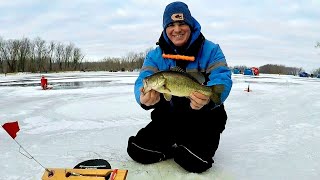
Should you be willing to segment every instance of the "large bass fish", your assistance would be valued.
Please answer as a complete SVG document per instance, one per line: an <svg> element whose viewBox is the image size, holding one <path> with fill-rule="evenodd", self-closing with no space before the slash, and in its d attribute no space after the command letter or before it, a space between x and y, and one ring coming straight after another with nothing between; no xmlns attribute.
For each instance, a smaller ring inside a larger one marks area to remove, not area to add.
<svg viewBox="0 0 320 180"><path fill-rule="evenodd" d="M224 87L223 85L219 85L207 86L203 85L195 78L188 73L175 70L173 71L169 70L167 71L160 71L153 74L147 77L143 81L143 92L146 93L152 89L158 92L163 93L164 97L167 101L171 101L172 96L185 97L189 97L192 92L198 92L203 94L207 96L216 104L221 104L220 96L223 91Z"/></svg>

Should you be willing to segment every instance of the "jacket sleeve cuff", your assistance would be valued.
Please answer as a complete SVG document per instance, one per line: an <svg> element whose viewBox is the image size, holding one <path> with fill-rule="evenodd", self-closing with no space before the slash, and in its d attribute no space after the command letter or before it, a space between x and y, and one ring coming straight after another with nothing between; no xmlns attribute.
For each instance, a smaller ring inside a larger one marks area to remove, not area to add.
<svg viewBox="0 0 320 180"><path fill-rule="evenodd" d="M215 109L215 108L220 106L220 104L218 104L218 105L214 103L214 102L210 100L210 102L202 108L206 108L204 109L209 110Z"/></svg>

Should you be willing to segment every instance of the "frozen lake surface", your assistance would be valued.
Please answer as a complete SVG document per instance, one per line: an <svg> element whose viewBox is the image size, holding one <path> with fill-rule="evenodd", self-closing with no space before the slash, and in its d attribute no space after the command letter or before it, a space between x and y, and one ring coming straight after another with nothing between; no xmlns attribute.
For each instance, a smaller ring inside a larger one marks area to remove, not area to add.
<svg viewBox="0 0 320 180"><path fill-rule="evenodd" d="M40 82L41 74L22 74L8 75L0 74L0 119L1 125L10 121L19 121L20 131L15 139L45 167L66 168L72 168L78 163L87 159L100 158L108 160L113 168L129 169L127 180L136 179L191 179L269 180L273 179L278 180L316 180L320 179L320 79L280 75L267 75L253 76L233 75L234 84L229 97L224 104L229 117L225 130L222 135L219 147L214 158L213 168L201 174L188 173L182 169L171 160L151 165L143 165L133 162L126 152L127 139L150 121L150 111L142 110L134 100L133 87L138 72L71 72L69 73L59 73L45 74L53 90L41 91ZM35 162L28 159L19 153L19 147L4 130L0 127L0 180L28 180L41 179L44 169ZM252 92L244 91L249 85Z"/></svg>

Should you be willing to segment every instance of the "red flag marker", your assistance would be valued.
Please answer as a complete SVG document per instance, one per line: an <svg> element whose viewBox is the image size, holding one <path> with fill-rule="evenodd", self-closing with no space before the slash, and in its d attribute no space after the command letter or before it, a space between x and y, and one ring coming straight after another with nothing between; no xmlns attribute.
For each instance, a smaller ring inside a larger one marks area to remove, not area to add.
<svg viewBox="0 0 320 180"><path fill-rule="evenodd" d="M10 136L14 139L15 139L17 132L20 130L19 125L17 121L13 122L9 122L2 125L2 126Z"/></svg>
<svg viewBox="0 0 320 180"><path fill-rule="evenodd" d="M18 121L14 121L16 122L9 122L2 125L2 126L6 131L20 147L19 150L20 153L26 157L30 159L32 159L45 169L49 174L50 175L52 175L53 171L51 171L43 166L40 162L39 162L27 151L21 146L19 142L15 140L16 135L19 130L20 130L19 126ZM20 149L23 149L28 155L25 154L20 151Z"/></svg>

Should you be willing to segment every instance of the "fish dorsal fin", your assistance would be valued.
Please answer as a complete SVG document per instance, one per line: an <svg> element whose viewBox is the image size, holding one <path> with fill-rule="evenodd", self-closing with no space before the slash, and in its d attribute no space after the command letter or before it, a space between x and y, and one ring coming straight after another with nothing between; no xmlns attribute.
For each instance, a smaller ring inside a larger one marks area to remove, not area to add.
<svg viewBox="0 0 320 180"><path fill-rule="evenodd" d="M204 75L200 72L186 72L189 74L201 84L204 84L205 83L205 79Z"/></svg>
<svg viewBox="0 0 320 180"><path fill-rule="evenodd" d="M203 84L205 81L205 79L202 73L200 72L187 72L183 70L183 69L178 66L176 66L169 69L172 71L173 71L181 73L190 78L194 80L195 81L200 82L198 83Z"/></svg>
<svg viewBox="0 0 320 180"><path fill-rule="evenodd" d="M183 69L178 66L176 66L169 69L172 71L181 72L182 73L186 73Z"/></svg>
<svg viewBox="0 0 320 180"><path fill-rule="evenodd" d="M170 71L176 72L188 77L194 80L197 80L195 78L185 71L180 67L179 66L175 66L175 67L170 68Z"/></svg>

